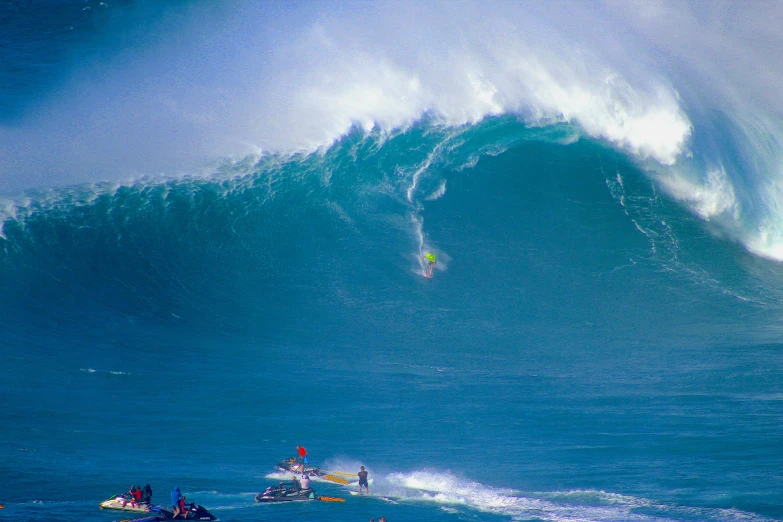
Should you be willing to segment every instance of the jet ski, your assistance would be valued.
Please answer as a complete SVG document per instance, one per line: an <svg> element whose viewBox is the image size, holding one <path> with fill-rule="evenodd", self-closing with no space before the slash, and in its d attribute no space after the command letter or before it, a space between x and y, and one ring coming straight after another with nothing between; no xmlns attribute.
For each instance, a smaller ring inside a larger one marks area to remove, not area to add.
<svg viewBox="0 0 783 522"><path fill-rule="evenodd" d="M131 520L126 522L151 522L169 520L182 520L185 518L181 512L175 519L173 515L173 509L167 507L155 505L150 508L151 516ZM187 511L187 520L206 520L210 521L219 520L215 516L208 512L203 506L192 503L184 504Z"/></svg>
<svg viewBox="0 0 783 522"><path fill-rule="evenodd" d="M300 474L298 475L305 474L314 477L319 477L325 475L318 467L307 466L293 458L289 458L279 462L275 467L279 470L287 473Z"/></svg>
<svg viewBox="0 0 783 522"><path fill-rule="evenodd" d="M349 481L343 478L332 475L327 471L323 471L317 467L307 466L298 460L290 458L280 462L276 466L277 470L287 473L291 473L295 475L307 475L317 480L325 480L344 485L348 485Z"/></svg>
<svg viewBox="0 0 783 522"><path fill-rule="evenodd" d="M105 501L100 504L100 509L108 509L144 513L149 512L151 508L150 503L142 502L132 501L123 495L118 495Z"/></svg>
<svg viewBox="0 0 783 522"><path fill-rule="evenodd" d="M312 488L300 489L286 488L282 484L279 486L269 486L266 490L255 497L256 502L283 502L302 501L319 500L319 497Z"/></svg>

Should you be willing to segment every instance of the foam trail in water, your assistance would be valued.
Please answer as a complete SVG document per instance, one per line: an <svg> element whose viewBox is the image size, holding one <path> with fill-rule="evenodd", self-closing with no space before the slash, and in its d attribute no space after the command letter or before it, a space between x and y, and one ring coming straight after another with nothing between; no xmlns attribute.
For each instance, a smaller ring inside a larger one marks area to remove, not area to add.
<svg viewBox="0 0 783 522"><path fill-rule="evenodd" d="M432 193L425 198L426 200L430 201L439 199L445 195L446 191L446 180L443 180L440 184L437 190Z"/></svg>
<svg viewBox="0 0 783 522"><path fill-rule="evenodd" d="M734 519L765 521L770 519L734 510L698 508L665 505L641 498L592 490L545 493L521 493L508 489L492 487L447 473L432 471L414 471L407 473L392 473L377 481L372 491L374 495L388 496L402 500L426 501L453 507L463 506L467 508L509 517L514 520L581 521L609 522L618 521L660 522L688 519L711 521Z"/></svg>
<svg viewBox="0 0 783 522"><path fill-rule="evenodd" d="M417 251L413 255L418 265L418 269L414 269L414 272L419 275L424 275L425 271L426 263L423 256L425 255L425 239L423 229L423 219L416 214L411 213L410 218L413 228L413 233L418 245Z"/></svg>

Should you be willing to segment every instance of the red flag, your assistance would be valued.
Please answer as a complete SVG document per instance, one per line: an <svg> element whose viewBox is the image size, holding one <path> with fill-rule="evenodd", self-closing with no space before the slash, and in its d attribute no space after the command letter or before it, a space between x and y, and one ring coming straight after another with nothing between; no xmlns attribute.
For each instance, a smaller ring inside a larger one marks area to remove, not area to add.
<svg viewBox="0 0 783 522"><path fill-rule="evenodd" d="M305 457L307 454L306 449L300 446L297 446L297 449L300 457Z"/></svg>

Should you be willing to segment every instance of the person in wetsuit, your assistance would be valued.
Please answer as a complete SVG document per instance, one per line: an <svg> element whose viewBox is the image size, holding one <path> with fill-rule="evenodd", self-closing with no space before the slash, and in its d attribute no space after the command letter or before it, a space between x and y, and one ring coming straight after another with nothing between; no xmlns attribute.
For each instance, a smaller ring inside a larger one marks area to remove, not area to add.
<svg viewBox="0 0 783 522"><path fill-rule="evenodd" d="M125 507L130 500L131 506L135 507L135 503L137 499L136 492L137 490L135 485L132 485L128 493L123 495L123 500L122 507Z"/></svg>
<svg viewBox="0 0 783 522"><path fill-rule="evenodd" d="M188 513L188 511L186 507L186 498L184 495L180 498L179 503L179 510L181 515L183 515L183 519L187 519Z"/></svg>
<svg viewBox="0 0 783 522"><path fill-rule="evenodd" d="M173 514L173 518L176 518L180 513L180 501L182 497L179 487L176 487L172 490L171 495Z"/></svg>
<svg viewBox="0 0 783 522"><path fill-rule="evenodd" d="M298 495L301 489L300 483L299 482L296 476L292 476L292 483L291 487L288 491L289 494L294 495Z"/></svg>
<svg viewBox="0 0 783 522"><path fill-rule="evenodd" d="M362 495L362 487L364 486L366 490L366 494L369 495L368 477L368 473L365 469L364 466L360 466L360 471L358 472L359 482L359 494Z"/></svg>
<svg viewBox="0 0 783 522"><path fill-rule="evenodd" d="M145 503L150 504L151 502L152 492L151 488L149 484L148 484L143 488L140 500L141 503Z"/></svg>
<svg viewBox="0 0 783 522"><path fill-rule="evenodd" d="M426 277L431 278L433 274L433 270L437 261L436 255L432 252L428 252L423 258L426 264L424 272Z"/></svg>

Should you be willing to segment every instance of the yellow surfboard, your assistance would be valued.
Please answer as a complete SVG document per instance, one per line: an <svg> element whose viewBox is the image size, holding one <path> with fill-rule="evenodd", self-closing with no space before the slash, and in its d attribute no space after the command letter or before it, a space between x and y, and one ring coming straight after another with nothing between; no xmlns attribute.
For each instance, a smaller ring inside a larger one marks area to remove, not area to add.
<svg viewBox="0 0 783 522"><path fill-rule="evenodd" d="M322 476L324 477L323 478L330 481L341 484L346 485L350 482L342 478L327 474Z"/></svg>

